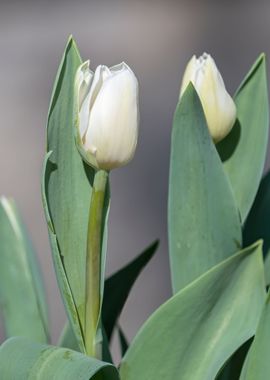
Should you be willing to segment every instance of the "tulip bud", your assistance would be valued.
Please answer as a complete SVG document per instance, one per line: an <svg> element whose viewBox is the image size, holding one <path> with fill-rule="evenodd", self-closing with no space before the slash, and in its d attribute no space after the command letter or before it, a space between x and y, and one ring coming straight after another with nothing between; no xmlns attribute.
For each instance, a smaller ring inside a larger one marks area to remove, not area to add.
<svg viewBox="0 0 270 380"><path fill-rule="evenodd" d="M94 74L89 68L89 60L80 66L77 71L75 81L76 140L79 151L86 162L97 169L102 169L107 171L125 165L132 159L137 145L139 112L138 109L138 82L132 70L124 63L109 68L105 66L98 66Z"/></svg>
<svg viewBox="0 0 270 380"><path fill-rule="evenodd" d="M232 98L230 96L226 90L223 80L212 57L208 54L204 53L201 57L198 58L194 55L189 62L184 73L180 94L181 97L189 83L192 82L200 98L207 122L209 131L215 143L218 142L228 135L234 124L236 117L236 108Z"/></svg>

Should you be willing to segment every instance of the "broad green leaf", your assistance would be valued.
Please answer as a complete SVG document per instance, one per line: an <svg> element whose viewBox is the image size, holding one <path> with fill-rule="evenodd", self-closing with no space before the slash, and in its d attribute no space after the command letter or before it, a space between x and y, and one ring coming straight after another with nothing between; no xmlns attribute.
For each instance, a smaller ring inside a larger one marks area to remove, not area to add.
<svg viewBox="0 0 270 380"><path fill-rule="evenodd" d="M41 279L41 275L36 260L34 252L16 207L14 201L6 198L1 198L0 201L0 312L3 317L6 335L8 337L16 335L31 338L39 342L44 343L48 341L48 320L46 303L43 285Z"/></svg>
<svg viewBox="0 0 270 380"><path fill-rule="evenodd" d="M122 310L131 289L134 283L142 270L147 264L153 256L158 246L159 242L155 241L136 258L131 262L107 279L106 278L105 284L103 305L102 312L102 320L109 341L110 341L116 322Z"/></svg>
<svg viewBox="0 0 270 380"><path fill-rule="evenodd" d="M121 327L119 325L118 328L118 333L120 345L122 358L125 355L127 350L128 350L129 344L125 335Z"/></svg>
<svg viewBox="0 0 270 380"><path fill-rule="evenodd" d="M74 77L81 60L74 40L70 38L57 74L48 116L47 133L47 151L52 153L46 159L44 172L46 177L43 181L43 195L47 220L51 237L55 265L58 281L67 312L82 352L83 331L85 324L85 271L88 218L94 172L89 166L84 164L76 147L74 133L73 101L74 97ZM104 223L101 262L101 287L101 301L103 294L106 248L107 242L107 222L109 207L109 192L107 192L103 219Z"/></svg>
<svg viewBox="0 0 270 380"><path fill-rule="evenodd" d="M249 214L244 227L243 236L243 241L245 246L247 246L259 239L263 239L263 251L265 259L265 270L266 284L269 285L270 283L270 227L269 229L270 221L270 172L268 172L263 178L260 184L256 197Z"/></svg>
<svg viewBox="0 0 270 380"><path fill-rule="evenodd" d="M270 285L270 257L269 253L270 249L270 232L269 228L270 222L270 172L262 179L254 202L250 211L244 227L243 236L243 242L244 246L248 246L258 239L263 239L263 251L265 259L264 268L265 266L265 272L266 284ZM224 369L218 378L220 380L238 380L241 372L241 368L244 362L248 349L250 346L251 342L249 341L240 348L227 363Z"/></svg>
<svg viewBox="0 0 270 380"><path fill-rule="evenodd" d="M237 108L237 121L231 132L218 146L219 152L224 163L224 167L232 186L237 202L243 222L245 220L251 207L258 189L264 166L267 147L269 123L268 107L268 97L265 54L262 54L254 64L237 91L235 97L235 101Z"/></svg>
<svg viewBox="0 0 270 380"><path fill-rule="evenodd" d="M172 280L174 293L181 289L210 268L231 255L241 247L241 226L238 212L228 179L224 172L223 167L209 134L201 104L195 89L190 84L177 106L174 118L172 135L169 188L168 220L169 228L169 243Z"/></svg>
<svg viewBox="0 0 270 380"><path fill-rule="evenodd" d="M76 306L74 300L69 284L63 264L62 258L59 251L59 247L56 236L53 230L52 222L50 217L46 194L47 194L48 183L49 173L54 170L54 166L49 160L51 153L50 151L45 158L43 171L42 192L43 207L48 225L48 230L50 241L54 266L57 277L58 286L59 286L67 313L67 314L79 347L81 352L85 353L84 337L81 325L80 323L78 311Z"/></svg>
<svg viewBox="0 0 270 380"><path fill-rule="evenodd" d="M130 346L124 358L120 368L120 380L213 380L220 369L237 348L252 336L255 332L265 298L264 281L261 242L260 242L238 253L214 267L175 295L158 309L145 323Z"/></svg>
<svg viewBox="0 0 270 380"><path fill-rule="evenodd" d="M240 380L269 380L270 368L269 352L270 340L270 293L268 293L265 306L262 313L255 337L248 354L246 360L243 370L241 374Z"/></svg>
<svg viewBox="0 0 270 380"><path fill-rule="evenodd" d="M50 380L57 379L73 380L77 379L84 380L119 380L117 369L113 365L95 359L71 350L32 342L24 338L16 338L10 339L3 344L0 349L0 357L1 379L10 380Z"/></svg>

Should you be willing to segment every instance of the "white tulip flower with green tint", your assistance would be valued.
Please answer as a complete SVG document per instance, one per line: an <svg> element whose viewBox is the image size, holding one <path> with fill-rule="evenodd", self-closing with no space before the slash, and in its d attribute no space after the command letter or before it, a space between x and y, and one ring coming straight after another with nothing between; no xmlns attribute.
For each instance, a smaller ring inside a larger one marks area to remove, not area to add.
<svg viewBox="0 0 270 380"><path fill-rule="evenodd" d="M102 65L98 66L94 74L89 68L90 62L86 61L78 68L75 80L76 128L76 139L78 147L85 161L96 169L102 169L108 171L115 168L126 165L133 157L137 145L139 112L138 111L138 82L133 72L124 62L110 68Z"/></svg>
<svg viewBox="0 0 270 380"><path fill-rule="evenodd" d="M189 83L192 82L200 98L207 122L209 131L215 143L219 142L228 135L232 128L236 119L236 107L233 100L226 90L221 74L220 74L212 57L208 54L205 53L198 58L194 55L189 62L184 73L180 94L181 98Z"/></svg>

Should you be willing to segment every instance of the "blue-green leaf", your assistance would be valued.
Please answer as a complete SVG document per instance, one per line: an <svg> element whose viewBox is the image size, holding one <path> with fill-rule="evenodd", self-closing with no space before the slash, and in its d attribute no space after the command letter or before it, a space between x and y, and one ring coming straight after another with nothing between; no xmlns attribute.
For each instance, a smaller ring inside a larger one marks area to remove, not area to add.
<svg viewBox="0 0 270 380"><path fill-rule="evenodd" d="M60 290L70 323L70 326L72 326L74 336L76 337L78 346L81 352L85 352L84 336L78 312L69 284L66 274L61 255L59 251L59 247L55 233L54 233L51 219L47 202L47 195L48 180L50 173L54 167L49 160L51 153L50 151L45 158L43 171L42 192L43 207L48 225L48 230L54 265L55 270L58 284Z"/></svg>
<svg viewBox="0 0 270 380"><path fill-rule="evenodd" d="M259 239L263 239L263 251L265 259L265 270L266 284L269 285L270 283L270 227L269 229L270 221L270 172L264 176L261 182L256 197L249 214L245 224L243 234L243 238L244 246L248 246L253 242Z"/></svg>
<svg viewBox="0 0 270 380"><path fill-rule="evenodd" d="M6 335L8 337L16 335L31 338L39 342L44 343L48 341L48 320L46 300L41 276L33 249L16 207L14 201L5 198L1 198L0 203L0 312L3 317Z"/></svg>
<svg viewBox="0 0 270 380"><path fill-rule="evenodd" d="M209 134L201 104L195 89L190 84L177 106L173 124L171 148L168 213L169 235L169 249L173 289L175 293L188 284L210 268L236 252L241 246L242 235L239 215L228 179L224 172L222 164Z"/></svg>
<svg viewBox="0 0 270 380"><path fill-rule="evenodd" d="M138 276L142 270L147 264L153 256L157 249L159 242L155 241L141 253L138 257L107 279L105 283L103 307L102 312L102 319L109 342L112 335L113 329L125 303L131 289Z"/></svg>
<svg viewBox="0 0 270 380"><path fill-rule="evenodd" d="M0 349L0 357L1 379L10 380L51 380L56 379L75 380L119 380L117 369L113 365L95 359L74 351L68 349L45 345L32 342L24 338L11 338L2 345Z"/></svg>
<svg viewBox="0 0 270 380"><path fill-rule="evenodd" d="M265 54L262 54L255 63L243 81L235 96L235 101L237 108L237 121L230 134L222 141L218 145L219 152L224 163L224 167L232 186L239 208L242 220L245 220L251 207L257 192L263 171L267 147L269 124L268 97Z"/></svg>
<svg viewBox="0 0 270 380"><path fill-rule="evenodd" d="M120 368L120 376L122 380L213 380L228 358L247 340L254 335L265 299L264 278L261 241L227 259L210 270L175 295L158 309L145 323L131 344L124 358Z"/></svg>
<svg viewBox="0 0 270 380"><path fill-rule="evenodd" d="M270 368L269 352L270 346L270 294L269 292L264 309L262 313L255 337L248 354L241 374L240 380L269 380Z"/></svg>
<svg viewBox="0 0 270 380"><path fill-rule="evenodd" d="M66 307L67 313L79 345L83 353L84 328L85 324L85 275L88 217L93 182L94 170L84 164L75 144L74 129L75 120L73 114L74 92L74 79L76 71L81 62L80 56L74 40L70 37L60 65L55 83L48 116L47 133L47 152L51 154L46 156L43 183L43 195L45 212L48 224L56 272L62 296ZM104 223L100 274L100 299L102 302L104 283L105 261L107 239L107 222L109 207L109 191L106 196L103 219Z"/></svg>

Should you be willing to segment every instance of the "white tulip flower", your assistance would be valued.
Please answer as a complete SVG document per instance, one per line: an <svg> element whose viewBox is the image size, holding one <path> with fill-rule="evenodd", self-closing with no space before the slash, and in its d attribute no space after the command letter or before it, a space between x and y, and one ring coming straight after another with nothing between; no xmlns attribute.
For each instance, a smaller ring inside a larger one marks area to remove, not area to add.
<svg viewBox="0 0 270 380"><path fill-rule="evenodd" d="M98 66L94 74L89 68L90 62L87 61L78 68L75 79L76 133L76 141L80 152L87 163L97 169L102 169L107 171L125 165L132 159L136 149L138 134L139 113L138 106L138 82L133 72L124 62L110 68L102 65Z"/></svg>
<svg viewBox="0 0 270 380"><path fill-rule="evenodd" d="M190 81L194 85L202 104L208 126L209 131L215 143L218 142L228 135L232 128L236 119L236 107L233 100L226 90L221 74L220 74L212 57L208 54L205 53L198 58L194 55L189 62L184 73L180 94L180 98L182 96Z"/></svg>

